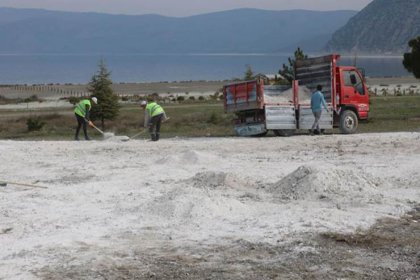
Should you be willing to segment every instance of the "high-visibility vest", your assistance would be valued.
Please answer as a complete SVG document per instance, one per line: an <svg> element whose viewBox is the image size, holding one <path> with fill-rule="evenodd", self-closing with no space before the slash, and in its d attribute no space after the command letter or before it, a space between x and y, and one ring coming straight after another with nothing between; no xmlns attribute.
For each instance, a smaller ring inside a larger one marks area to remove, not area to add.
<svg viewBox="0 0 420 280"><path fill-rule="evenodd" d="M76 105L74 112L78 115L84 118L85 117L87 112L86 111L86 105L88 106L88 110L92 109L91 108L91 105L90 100L86 99L82 100Z"/></svg>
<svg viewBox="0 0 420 280"><path fill-rule="evenodd" d="M152 102L147 104L146 109L148 113L149 116L152 117L156 116L160 114L164 113L164 111L162 107L155 102Z"/></svg>

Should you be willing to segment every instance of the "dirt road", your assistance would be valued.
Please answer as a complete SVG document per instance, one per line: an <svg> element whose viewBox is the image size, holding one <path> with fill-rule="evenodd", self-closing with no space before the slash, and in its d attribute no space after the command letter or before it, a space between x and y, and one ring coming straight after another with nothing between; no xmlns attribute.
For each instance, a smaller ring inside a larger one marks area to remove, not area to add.
<svg viewBox="0 0 420 280"><path fill-rule="evenodd" d="M24 182L49 187L38 189L10 184L0 189L0 279L336 279L415 279L419 274L420 220L420 133L373 134L247 138L221 138L165 139L156 143L140 140L121 142L117 137L104 141L76 142L51 142L0 141L0 181Z"/></svg>

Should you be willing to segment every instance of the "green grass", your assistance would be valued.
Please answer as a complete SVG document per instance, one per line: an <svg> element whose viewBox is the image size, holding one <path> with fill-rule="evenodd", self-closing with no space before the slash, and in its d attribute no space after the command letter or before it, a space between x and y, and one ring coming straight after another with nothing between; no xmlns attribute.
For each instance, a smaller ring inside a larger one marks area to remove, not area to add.
<svg viewBox="0 0 420 280"><path fill-rule="evenodd" d="M233 136L233 115L224 113L222 101L207 101L178 104L162 104L170 120L162 125L161 134L162 138L173 137L194 137ZM33 140L58 140L73 139L76 123L74 115L71 109L56 108L39 111L29 111L2 110L0 116L0 139ZM362 133L371 132L416 131L420 131L420 96L390 96L386 97L372 97L369 121L360 123L358 131ZM113 132L117 135L123 135L132 136L142 130L143 120L143 112L138 105L123 105L119 116L116 120L106 122L105 132ZM40 116L40 120L46 123L40 131L28 132L26 122L28 118ZM90 127L88 133L93 139L101 139L102 135ZM147 132L140 137L148 137Z"/></svg>
<svg viewBox="0 0 420 280"><path fill-rule="evenodd" d="M359 129L360 132L381 132L404 131L420 131L420 96L389 96L385 97L371 97L369 120L360 124Z"/></svg>
<svg viewBox="0 0 420 280"><path fill-rule="evenodd" d="M170 137L176 137L227 136L234 135L233 130L233 116L224 113L222 102L211 101L180 104L162 104L170 120L162 124L161 133L161 138ZM57 109L59 108L42 111L2 111L0 118L0 139L6 139L25 140L29 139L38 140L56 140L73 139L77 122L71 109ZM143 130L143 120L144 112L138 105L123 105L123 106L117 119L113 121L106 121L104 131L122 135L132 136ZM35 118L39 116L41 122L46 123L40 131L35 131L29 132L27 128L26 121L30 118ZM88 134L94 139L99 139L103 136L92 128L88 128ZM147 132L139 137L148 137ZM96 120L95 124L100 128L100 123Z"/></svg>

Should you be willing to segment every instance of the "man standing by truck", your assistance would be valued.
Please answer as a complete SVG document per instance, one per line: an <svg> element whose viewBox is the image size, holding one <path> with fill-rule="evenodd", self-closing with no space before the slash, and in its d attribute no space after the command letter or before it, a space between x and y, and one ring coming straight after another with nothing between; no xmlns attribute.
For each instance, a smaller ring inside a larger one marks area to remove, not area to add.
<svg viewBox="0 0 420 280"><path fill-rule="evenodd" d="M328 112L328 108L324 98L324 96L322 92L322 85L317 85L317 89L316 91L312 93L311 100L311 109L315 119L311 130L311 135L316 134L321 134L319 123L322 113L322 105Z"/></svg>

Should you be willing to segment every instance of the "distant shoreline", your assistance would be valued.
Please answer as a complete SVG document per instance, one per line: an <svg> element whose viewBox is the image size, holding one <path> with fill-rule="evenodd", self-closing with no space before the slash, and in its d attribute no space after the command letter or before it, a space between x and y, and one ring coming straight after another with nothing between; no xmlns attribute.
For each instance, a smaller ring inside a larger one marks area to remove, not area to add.
<svg viewBox="0 0 420 280"><path fill-rule="evenodd" d="M115 93L120 96L127 96L136 95L145 96L153 93L173 95L176 96L182 95L187 96L207 96L217 93L222 93L222 87L235 81L233 80L209 81L200 80L198 81L172 81L128 83L114 83L112 87ZM88 84L73 84L69 83L61 84L51 84L37 84L33 85L19 84L8 85L4 84L0 84L0 95L9 98L27 98L33 95L46 100L72 96L86 96L90 95L88 88ZM387 92L391 93L398 90L403 91L413 91L417 92L420 88L420 79L417 79L412 76L403 76L401 77L366 77L368 87L373 91L377 92L381 92L385 89Z"/></svg>
<svg viewBox="0 0 420 280"><path fill-rule="evenodd" d="M227 84L240 80L230 79L226 79L222 80L190 80L168 81L163 80L161 81L156 81L134 82L130 81L124 82L113 82L113 85L143 85L147 86L154 85L192 85L196 86L199 84L203 85L208 84ZM367 82L372 81L376 82L385 81L401 82L402 81L414 83L419 83L420 79L416 79L413 75L405 75L403 76L366 76ZM78 83L64 82L50 83L52 82L44 83L0 83L0 87L11 86L88 86L88 83Z"/></svg>

